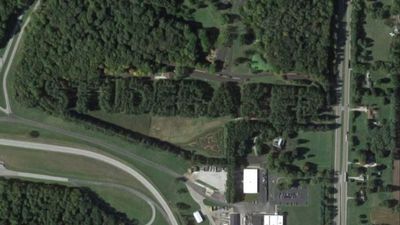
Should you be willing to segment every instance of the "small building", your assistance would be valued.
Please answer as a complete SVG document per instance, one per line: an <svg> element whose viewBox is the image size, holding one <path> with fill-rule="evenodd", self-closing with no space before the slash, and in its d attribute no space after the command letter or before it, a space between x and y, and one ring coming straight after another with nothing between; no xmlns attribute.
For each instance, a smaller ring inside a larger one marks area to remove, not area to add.
<svg viewBox="0 0 400 225"><path fill-rule="evenodd" d="M248 194L257 194L258 192L258 169L244 169L243 172L243 193Z"/></svg>
<svg viewBox="0 0 400 225"><path fill-rule="evenodd" d="M234 214L230 214L230 221L229 225L240 225L240 214L236 213L232 213Z"/></svg>
<svg viewBox="0 0 400 225"><path fill-rule="evenodd" d="M282 149L284 147L285 143L284 139L281 137L277 137L279 138L275 138L273 141L273 144L272 145L277 148Z"/></svg>
<svg viewBox="0 0 400 225"><path fill-rule="evenodd" d="M203 217L200 211L195 211L193 214L193 215L195 219L196 223L198 223L198 224L203 222L203 220L204 222Z"/></svg>
<svg viewBox="0 0 400 225"><path fill-rule="evenodd" d="M264 215L264 225L283 225L283 215L279 215L275 214L276 215Z"/></svg>

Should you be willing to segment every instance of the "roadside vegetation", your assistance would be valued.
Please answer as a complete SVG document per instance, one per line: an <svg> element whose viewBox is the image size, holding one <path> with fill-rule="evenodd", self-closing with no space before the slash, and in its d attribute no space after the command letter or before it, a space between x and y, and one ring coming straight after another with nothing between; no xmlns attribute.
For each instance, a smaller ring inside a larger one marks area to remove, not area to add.
<svg viewBox="0 0 400 225"><path fill-rule="evenodd" d="M22 149L15 148L1 147L0 152L0 159L8 169L22 172L26 172L56 176L67 177L70 181L69 186L74 185L83 186L91 189L95 192L111 205L119 211L127 214L128 218L134 218L141 224L147 223L151 216L151 210L143 200L131 193L115 188L107 187L107 184L111 184L122 185L126 187L132 188L150 197L151 196L143 186L135 179L126 179L129 175L122 172L115 168L104 163L82 157L58 153L53 153ZM129 199L130 204L125 204L121 199ZM91 184L90 182L95 183L99 181L100 185ZM164 219L162 217L158 218L161 223Z"/></svg>
<svg viewBox="0 0 400 225"><path fill-rule="evenodd" d="M125 214L118 212L93 192L87 189L66 187L61 185L47 184L11 179L6 180L1 178L0 183L1 198L0 205L1 203L0 211L2 216L0 220L2 224L25 224L34 223L39 224L43 223L64 224L99 224L106 223L112 225L122 224L131 225L137 224L137 220L129 220Z"/></svg>
<svg viewBox="0 0 400 225"><path fill-rule="evenodd" d="M22 11L26 9L31 3L32 5L33 0L4 0L0 2L0 55L2 55L2 50L6 45L12 34L18 19Z"/></svg>
<svg viewBox="0 0 400 225"><path fill-rule="evenodd" d="M400 1L387 1L371 2L358 0L353 2L352 27L352 75L353 95L352 108L365 107L365 111L353 111L351 119L351 131L349 136L351 143L351 151L349 155L349 161L351 161L349 174L350 178L349 193L354 196L354 200L349 201L349 223L399 224L400 204L396 193L399 188L399 180L396 174L395 161L400 159L395 140L398 140L398 93L399 83L398 78L400 70L400 43L399 34L396 30L400 25L398 18L400 14ZM382 217L380 213L387 215Z"/></svg>

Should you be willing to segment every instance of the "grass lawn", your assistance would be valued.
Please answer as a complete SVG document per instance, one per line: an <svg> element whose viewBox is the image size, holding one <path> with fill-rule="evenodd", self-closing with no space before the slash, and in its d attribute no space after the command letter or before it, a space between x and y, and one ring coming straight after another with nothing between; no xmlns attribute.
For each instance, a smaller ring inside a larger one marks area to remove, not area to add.
<svg viewBox="0 0 400 225"><path fill-rule="evenodd" d="M78 147L91 150L97 150L93 146L88 143L87 142L70 137L64 135L39 128L25 125L21 124L16 124L2 121L0 124L0 130L1 138L6 138L17 139L25 141L39 142L44 143L50 144L67 145L71 147ZM34 137L30 136L31 131L35 131L39 132L39 137Z"/></svg>
<svg viewBox="0 0 400 225"><path fill-rule="evenodd" d="M145 194L151 198L150 193L136 180L125 173L107 164L83 157L57 153L53 153L29 150L0 146L0 160L4 162L7 168L12 170L65 177L75 179L103 182L121 184L135 189ZM86 186L98 193L101 197L118 210L125 213L131 218L135 218L139 220L141 224L145 224L151 217L151 208L140 198L130 193L114 188L91 184ZM164 219L160 216L159 221L165 223Z"/></svg>
<svg viewBox="0 0 400 225"><path fill-rule="evenodd" d="M204 27L208 28L211 27L221 27L223 24L223 18L221 13L214 7L211 4L207 6L208 7L197 9L193 14L194 20L201 23L203 26Z"/></svg>
<svg viewBox="0 0 400 225"><path fill-rule="evenodd" d="M379 18L373 19L371 13L367 13L366 23L364 27L366 32L367 37L373 39L373 45L371 49L374 61L380 60L385 61L389 60L389 54L391 41L392 37L388 33L393 32L393 28L386 25L384 20ZM391 4L391 0L383 0L382 3L387 4Z"/></svg>
<svg viewBox="0 0 400 225"><path fill-rule="evenodd" d="M280 206L279 208L280 212L284 212L287 213L287 220L286 224L291 224L318 225L322 224L321 203L322 199L321 192L321 185L308 185L309 200L309 204L305 206Z"/></svg>
<svg viewBox="0 0 400 225"><path fill-rule="evenodd" d="M263 59L260 54L256 54L252 56L251 61L251 68L252 68L256 70L267 71L269 72L274 71L274 68Z"/></svg>
<svg viewBox="0 0 400 225"><path fill-rule="evenodd" d="M374 194L368 194L368 199L366 203L360 206L356 205L356 202L351 200L348 201L348 224L362 224L363 220L367 222L363 224L380 224L397 225L400 217L400 213L398 212L396 213L389 209L379 206L383 199L393 198L391 193L376 193ZM383 214L378 214L378 212L385 213ZM349 190L354 190L354 188L350 188Z"/></svg>
<svg viewBox="0 0 400 225"><path fill-rule="evenodd" d="M288 141L287 146L288 149L301 148L306 152L305 159L297 163L301 167L305 161L308 161L317 164L320 169L329 169L332 167L334 150L334 130L329 131L322 131L318 132L306 131L300 131L296 139L292 139Z"/></svg>
<svg viewBox="0 0 400 225"><path fill-rule="evenodd" d="M123 212L127 214L129 218L134 218L139 220L139 224L144 225L150 220L152 215L152 211L149 205L141 199L129 193L110 187L104 187L91 185L90 188L97 193L104 199L112 206L119 211ZM156 216L155 220L153 224L167 225L168 223L156 208Z"/></svg>
<svg viewBox="0 0 400 225"><path fill-rule="evenodd" d="M8 169L26 172L36 173L64 177L82 179L87 179L97 181L114 182L135 188L147 193L146 189L135 179L130 177L128 174L108 164L84 157L77 156L59 153L55 153L35 150L29 150L4 146L0 146L0 160L3 161Z"/></svg>

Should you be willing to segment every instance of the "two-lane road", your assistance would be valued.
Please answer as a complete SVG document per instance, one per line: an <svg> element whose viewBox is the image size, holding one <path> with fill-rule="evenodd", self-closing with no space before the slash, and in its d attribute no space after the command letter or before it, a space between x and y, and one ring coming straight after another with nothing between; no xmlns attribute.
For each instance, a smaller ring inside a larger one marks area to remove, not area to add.
<svg viewBox="0 0 400 225"><path fill-rule="evenodd" d="M342 82L341 89L341 100L339 105L335 109L335 113L337 116L336 122L342 126L335 131L335 155L334 170L337 175L337 181L334 186L337 190L335 197L337 201L337 215L334 222L338 225L347 225L347 199L348 201L347 186L348 159L349 139L349 124L351 95L351 70L350 66L351 52L351 1L342 0L343 7L346 11L343 22L346 24L345 29L343 29L345 41L343 52L343 57L338 65L338 80Z"/></svg>
<svg viewBox="0 0 400 225"><path fill-rule="evenodd" d="M104 162L117 168L127 173L136 179L143 184L160 204L167 216L171 225L179 225L170 207L164 198L154 186L154 185L147 180L144 176L132 168L122 162L108 156L88 150L57 145L45 144L40 143L23 141L8 139L0 139L0 145L20 148L41 151L55 152L60 153L76 155L82 156L94 159L100 161Z"/></svg>

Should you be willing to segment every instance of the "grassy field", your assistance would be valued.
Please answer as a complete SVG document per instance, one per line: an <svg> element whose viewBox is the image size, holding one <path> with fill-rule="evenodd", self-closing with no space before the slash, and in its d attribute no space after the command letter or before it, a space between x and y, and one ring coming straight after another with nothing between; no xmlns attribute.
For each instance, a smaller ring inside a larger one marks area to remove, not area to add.
<svg viewBox="0 0 400 225"><path fill-rule="evenodd" d="M367 37L373 39L373 45L371 49L371 50L373 54L373 58L376 62L378 60L387 61L389 58L390 45L392 37L388 34L394 30L388 26L384 24L384 20L379 20L371 18L371 16L367 16L367 20L365 28L366 29Z"/></svg>
<svg viewBox="0 0 400 225"><path fill-rule="evenodd" d="M377 18L372 17L371 13L367 13L366 23L364 27L365 28L367 37L373 39L373 45L371 49L374 61L381 60L385 61L389 60L390 45L392 37L388 33L393 32L393 28L386 25L385 20ZM383 0L379 2L381 2L384 4L391 4L392 0Z"/></svg>
<svg viewBox="0 0 400 225"><path fill-rule="evenodd" d="M217 156L222 155L218 143L218 137L220 137L224 124L231 120L231 118L225 117L213 119L211 118L188 118L176 116L177 117L166 117L146 115L137 115L115 114L106 113L99 111L94 111L89 114L95 117L101 119L131 130L179 145L183 147L187 147L202 154Z"/></svg>
<svg viewBox="0 0 400 225"><path fill-rule="evenodd" d="M207 6L207 7L196 10L193 15L195 21L200 22L203 26L204 27L208 28L213 27L222 27L223 25L223 18L220 12L214 6L210 5Z"/></svg>
<svg viewBox="0 0 400 225"><path fill-rule="evenodd" d="M308 187L309 199L309 203L305 206L279 206L279 210L287 214L287 220L286 224L301 224L314 225L318 225L322 224L323 218L322 220L321 209L320 210L322 198L321 193L321 185L309 185Z"/></svg>
<svg viewBox="0 0 400 225"><path fill-rule="evenodd" d="M297 162L300 167L306 161L312 162L318 165L319 169L329 169L332 167L334 150L333 145L334 147L334 130L329 131L313 132L308 131L304 132L305 131L300 131L298 135L295 139L290 139L287 144L287 149L302 148L305 152L305 159L301 161Z"/></svg>
<svg viewBox="0 0 400 225"><path fill-rule="evenodd" d="M0 146L0 160L4 162L6 167L12 170L65 177L72 179L86 180L99 182L114 183L124 185L135 189L151 197L150 193L136 180L125 173L107 164L83 157L69 155L65 154L44 152ZM115 188L106 187L94 185L87 185L96 192L116 209L125 213L131 218L136 218L143 224L151 218L151 209L143 200L138 197Z"/></svg>

